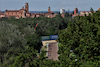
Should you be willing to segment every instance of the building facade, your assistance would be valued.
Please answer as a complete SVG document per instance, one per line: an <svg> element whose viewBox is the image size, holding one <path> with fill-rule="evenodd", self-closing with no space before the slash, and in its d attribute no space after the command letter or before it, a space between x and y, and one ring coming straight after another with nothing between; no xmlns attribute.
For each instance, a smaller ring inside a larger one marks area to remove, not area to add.
<svg viewBox="0 0 100 67"><path fill-rule="evenodd" d="M84 15L89 16L89 14L92 15L92 12L90 11L82 11L79 13L78 14L78 10L79 9L75 8L74 13L72 16L74 17L79 16L86 16ZM99 7L98 10L100 10ZM95 11L94 12L95 14Z"/></svg>
<svg viewBox="0 0 100 67"><path fill-rule="evenodd" d="M77 14L78 13L78 9L76 8L75 7L74 14Z"/></svg>
<svg viewBox="0 0 100 67"><path fill-rule="evenodd" d="M60 9L60 14L64 14L65 13L65 9L63 8L64 9Z"/></svg>
<svg viewBox="0 0 100 67"><path fill-rule="evenodd" d="M54 12L51 11L50 7L48 7L48 11L45 15L45 17L51 18L56 16Z"/></svg>
<svg viewBox="0 0 100 67"><path fill-rule="evenodd" d="M24 18L32 16L31 15L31 13L29 13L28 8L29 7L27 2L26 4L25 2L25 9L23 6L22 9L18 10L5 10L5 17L9 17L8 18L12 16L18 19L19 18Z"/></svg>

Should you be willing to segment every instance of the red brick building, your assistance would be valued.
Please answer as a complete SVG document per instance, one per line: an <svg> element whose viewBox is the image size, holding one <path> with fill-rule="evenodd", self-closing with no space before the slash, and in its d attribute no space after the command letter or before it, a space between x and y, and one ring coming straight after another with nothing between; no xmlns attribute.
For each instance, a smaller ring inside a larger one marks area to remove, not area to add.
<svg viewBox="0 0 100 67"><path fill-rule="evenodd" d="M84 15L89 16L90 13L92 16L92 12L90 11L82 11L79 13L78 14L78 9L76 7L74 11L73 17L80 16L86 16ZM98 10L100 10L99 7ZM95 14L95 11L94 12Z"/></svg>
<svg viewBox="0 0 100 67"><path fill-rule="evenodd" d="M56 16L54 12L51 11L50 7L48 7L48 11L45 15L45 17L51 18Z"/></svg>
<svg viewBox="0 0 100 67"><path fill-rule="evenodd" d="M76 8L75 7L74 14L77 14L78 13L78 9Z"/></svg>
<svg viewBox="0 0 100 67"><path fill-rule="evenodd" d="M15 17L16 19L30 17L31 18L38 17L42 16L50 18L55 17L57 14L51 11L49 6L48 8L48 12L46 14L42 13L34 13L34 14L29 12L29 7L28 3L25 3L25 9L23 6L21 9L17 10L5 10L5 12L3 13L0 12L0 18L5 17L9 17L7 18L11 17ZM65 16L63 15L62 15L63 17Z"/></svg>
<svg viewBox="0 0 100 67"><path fill-rule="evenodd" d="M23 18L30 17L31 15L31 13L29 13L28 8L29 7L27 2L26 4L25 2L25 9L23 6L22 9L18 10L5 10L5 17L9 17L13 16L13 17L17 18L17 19L22 17Z"/></svg>

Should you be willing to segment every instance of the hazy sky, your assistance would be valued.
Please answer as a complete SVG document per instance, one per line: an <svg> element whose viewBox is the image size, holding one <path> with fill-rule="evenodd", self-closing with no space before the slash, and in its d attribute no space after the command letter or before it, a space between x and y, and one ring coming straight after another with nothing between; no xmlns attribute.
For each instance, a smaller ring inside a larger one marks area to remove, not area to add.
<svg viewBox="0 0 100 67"><path fill-rule="evenodd" d="M47 11L48 10L48 6L49 6L51 7L51 11L58 11L62 8L64 8L67 12L69 8L70 12L71 11L75 9L77 7L80 12L81 10L84 11L89 11L91 7L95 10L98 10L96 9L100 8L100 0L0 0L0 10L3 11L6 9L11 10L13 10L17 9L18 10L22 8L22 6L24 6L26 2L29 4L29 11Z"/></svg>

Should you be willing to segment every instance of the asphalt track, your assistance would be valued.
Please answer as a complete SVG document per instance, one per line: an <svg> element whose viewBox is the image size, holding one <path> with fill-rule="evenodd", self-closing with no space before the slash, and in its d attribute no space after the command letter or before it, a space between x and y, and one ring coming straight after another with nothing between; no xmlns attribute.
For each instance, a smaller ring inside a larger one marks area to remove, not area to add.
<svg viewBox="0 0 100 67"><path fill-rule="evenodd" d="M58 60L58 56L57 51L58 53L58 47L57 42L52 42L54 43L49 43L48 46L48 58L46 59Z"/></svg>

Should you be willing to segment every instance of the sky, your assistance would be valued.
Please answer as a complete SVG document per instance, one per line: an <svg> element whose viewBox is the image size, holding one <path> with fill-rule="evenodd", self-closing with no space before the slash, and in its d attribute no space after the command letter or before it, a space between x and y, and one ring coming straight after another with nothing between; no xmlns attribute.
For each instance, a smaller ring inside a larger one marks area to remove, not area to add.
<svg viewBox="0 0 100 67"><path fill-rule="evenodd" d="M52 12L53 11L60 11L60 9L64 8L67 12L68 10L72 11L77 7L79 11L89 11L91 7L96 11L99 7L100 9L100 0L0 0L0 9L1 11L5 11L6 9L9 10L18 10L22 8L23 5L24 7L25 3L28 3L29 5L29 11L47 11L49 6L50 6Z"/></svg>

